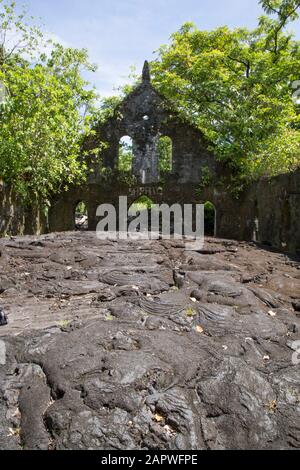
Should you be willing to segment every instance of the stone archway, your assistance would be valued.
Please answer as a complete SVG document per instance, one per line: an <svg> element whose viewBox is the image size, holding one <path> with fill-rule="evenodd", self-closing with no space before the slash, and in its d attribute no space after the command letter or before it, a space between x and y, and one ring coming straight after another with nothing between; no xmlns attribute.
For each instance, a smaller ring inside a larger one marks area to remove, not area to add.
<svg viewBox="0 0 300 470"><path fill-rule="evenodd" d="M79 201L76 205L74 209L74 221L75 229L81 231L88 230L88 209L87 204L83 201Z"/></svg>
<svg viewBox="0 0 300 470"><path fill-rule="evenodd" d="M217 211L215 205L210 201L206 201L204 204L204 228L205 236L209 236L216 237L217 231Z"/></svg>

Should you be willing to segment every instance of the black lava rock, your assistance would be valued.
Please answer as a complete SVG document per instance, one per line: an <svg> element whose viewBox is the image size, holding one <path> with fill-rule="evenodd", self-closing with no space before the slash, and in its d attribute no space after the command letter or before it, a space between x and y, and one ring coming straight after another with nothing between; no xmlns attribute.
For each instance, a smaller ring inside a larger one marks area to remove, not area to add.
<svg viewBox="0 0 300 470"><path fill-rule="evenodd" d="M296 312L300 312L300 300L296 300L298 301L295 301L292 303L293 307Z"/></svg>
<svg viewBox="0 0 300 470"><path fill-rule="evenodd" d="M6 315L2 309L1 308L0 306L0 327L3 326L7 325L8 324L8 320Z"/></svg>

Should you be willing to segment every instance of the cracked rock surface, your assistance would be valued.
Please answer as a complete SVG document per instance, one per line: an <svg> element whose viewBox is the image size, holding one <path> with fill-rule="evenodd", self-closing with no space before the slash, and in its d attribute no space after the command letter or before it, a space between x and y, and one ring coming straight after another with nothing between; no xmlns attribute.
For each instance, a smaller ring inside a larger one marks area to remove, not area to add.
<svg viewBox="0 0 300 470"><path fill-rule="evenodd" d="M7 319L0 328L0 449L194 449L279 449L300 448L300 359L299 355L300 325L300 277L299 260L251 244L207 238L204 249L197 252L185 251L185 243L177 241L98 241L93 233L79 232L0 240L0 308Z"/></svg>

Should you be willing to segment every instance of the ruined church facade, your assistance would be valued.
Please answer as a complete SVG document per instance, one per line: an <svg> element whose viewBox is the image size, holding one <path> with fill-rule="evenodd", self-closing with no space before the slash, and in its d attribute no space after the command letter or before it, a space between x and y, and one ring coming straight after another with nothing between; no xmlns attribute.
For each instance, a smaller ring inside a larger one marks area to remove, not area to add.
<svg viewBox="0 0 300 470"><path fill-rule="evenodd" d="M109 203L118 208L118 196L127 196L129 206L142 195L148 196L156 204L181 204L202 203L209 200L216 208L215 233L218 237L249 238L253 229L253 218L250 213L246 221L237 217L239 204L215 182L223 180L228 172L224 166L217 161L210 144L199 130L184 120L168 101L155 90L151 82L148 63L145 62L141 82L124 100L116 109L113 116L95 129L96 136L86 143L87 149L96 146L96 139L105 144L101 152L101 165L94 162L93 156L87 158L89 169L88 181L85 185L73 187L53 200L49 219L50 231L58 231L75 230L75 209L79 202L84 202L88 212L88 229L95 230L98 220L96 214L98 205ZM119 148L121 139L125 136L131 138L133 146L132 150L133 156L130 182L123 178L118 169ZM159 158L158 145L160 137L168 137L172 143L172 158L170 172L162 175L159 169ZM201 183L208 173L212 183L200 191ZM237 222L232 226L231 216Z"/></svg>
<svg viewBox="0 0 300 470"><path fill-rule="evenodd" d="M75 211L78 203L83 202L88 210L88 230L95 230L99 219L96 214L99 205L109 203L118 208L119 196L128 196L128 207L141 196L147 196L156 204L185 204L211 202L215 208L215 222L214 233L216 237L265 243L283 250L300 253L300 170L293 173L280 175L274 178L264 179L254 183L236 198L228 191L230 176L230 170L215 158L212 144L207 141L201 132L183 119L167 100L156 91L151 82L148 63L146 62L143 70L142 81L124 100L116 109L112 117L94 129L94 135L87 139L84 152L88 168L88 178L85 184L74 186L52 198L47 225L40 210L32 214L22 208L14 198L12 189L4 184L0 185L0 234L37 234L46 231L54 232L71 231L75 230ZM133 145L133 158L131 172L125 178L118 166L120 140L125 136L131 137ZM166 174L160 173L158 145L160 137L168 137L172 143L172 159L170 171ZM88 151L98 146L99 142L104 143L98 160ZM203 176L210 175L206 185L202 185Z"/></svg>

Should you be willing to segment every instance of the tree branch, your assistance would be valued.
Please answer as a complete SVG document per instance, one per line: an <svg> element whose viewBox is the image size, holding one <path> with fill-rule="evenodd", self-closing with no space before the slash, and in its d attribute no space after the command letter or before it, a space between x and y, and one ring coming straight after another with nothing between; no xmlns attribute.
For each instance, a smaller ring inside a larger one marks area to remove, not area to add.
<svg viewBox="0 0 300 470"><path fill-rule="evenodd" d="M228 57L229 59L239 63L245 66L246 68L246 78L248 78L250 77L251 69L251 65L249 61L244 60L235 58L229 55Z"/></svg>

